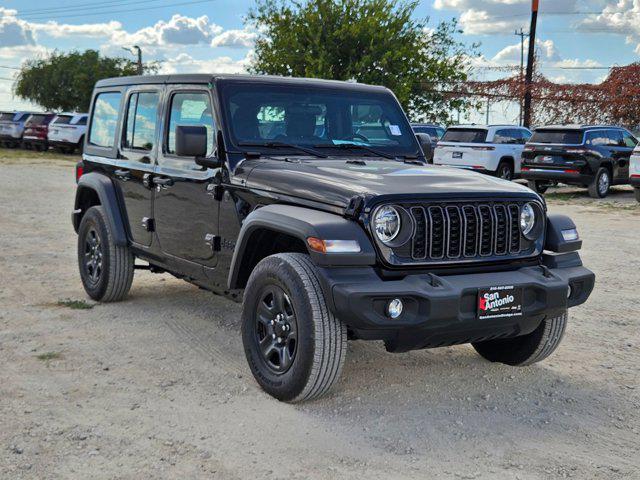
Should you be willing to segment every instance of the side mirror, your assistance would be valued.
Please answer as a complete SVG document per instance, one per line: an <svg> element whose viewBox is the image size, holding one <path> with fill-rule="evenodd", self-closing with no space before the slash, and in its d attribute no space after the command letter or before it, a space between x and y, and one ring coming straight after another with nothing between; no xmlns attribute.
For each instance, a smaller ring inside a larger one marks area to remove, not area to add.
<svg viewBox="0 0 640 480"><path fill-rule="evenodd" d="M206 168L217 168L221 165L218 159L206 157L208 147L207 136L207 130L205 126L201 125L178 125L175 132L176 144L176 153L178 156L195 157L196 164Z"/></svg>
<svg viewBox="0 0 640 480"><path fill-rule="evenodd" d="M432 163L433 153L433 149L430 135L423 133L416 133L415 135L422 150L424 155L428 162Z"/></svg>

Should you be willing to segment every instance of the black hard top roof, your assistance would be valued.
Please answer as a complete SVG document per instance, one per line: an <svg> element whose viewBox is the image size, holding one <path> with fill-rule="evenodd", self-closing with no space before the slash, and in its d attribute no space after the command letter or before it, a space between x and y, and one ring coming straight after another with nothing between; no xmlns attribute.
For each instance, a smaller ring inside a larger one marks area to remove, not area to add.
<svg viewBox="0 0 640 480"><path fill-rule="evenodd" d="M207 84L220 81L238 83L258 83L280 85L292 85L342 88L363 91L387 91L386 87L351 82L310 78L300 78L262 75L227 74L176 74L174 75L151 75L118 77L101 80L96 83L96 88L120 86L159 84Z"/></svg>

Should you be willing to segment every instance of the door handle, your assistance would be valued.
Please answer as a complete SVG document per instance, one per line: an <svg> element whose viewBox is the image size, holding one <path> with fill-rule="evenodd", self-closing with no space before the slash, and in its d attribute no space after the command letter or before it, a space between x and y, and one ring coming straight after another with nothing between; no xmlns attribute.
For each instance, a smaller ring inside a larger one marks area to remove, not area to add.
<svg viewBox="0 0 640 480"><path fill-rule="evenodd" d="M154 177L152 182L156 185L168 187L174 184L174 182L171 178L163 177Z"/></svg>
<svg viewBox="0 0 640 480"><path fill-rule="evenodd" d="M114 171L115 176L121 180L126 181L127 181L131 178L131 174L129 170L123 169L119 169Z"/></svg>

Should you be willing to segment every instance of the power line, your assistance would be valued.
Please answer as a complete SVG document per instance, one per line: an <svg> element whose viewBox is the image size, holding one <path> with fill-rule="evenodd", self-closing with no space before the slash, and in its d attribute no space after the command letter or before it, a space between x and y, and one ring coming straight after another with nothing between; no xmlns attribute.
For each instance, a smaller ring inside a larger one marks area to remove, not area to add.
<svg viewBox="0 0 640 480"><path fill-rule="evenodd" d="M0 65L0 68L16 70L20 70L20 68L16 67Z"/></svg>
<svg viewBox="0 0 640 480"><path fill-rule="evenodd" d="M90 7L93 9L108 6L114 6L129 5L159 1L161 0L112 0L106 1L84 3L80 3L56 7L18 10L18 15L21 16L31 14L64 11L81 9L85 10L81 7Z"/></svg>
<svg viewBox="0 0 640 480"><path fill-rule="evenodd" d="M71 18L100 15L108 15L118 13L127 13L141 11L148 11L149 7L144 7L140 8L115 10L91 11L87 13L77 14L69 14L55 15L48 14L43 17L49 19L54 18L58 19L63 18ZM207 3L213 2L215 0L196 0L192 1L179 3L174 3L166 5L159 5L152 7L156 9L163 8L170 8L189 5ZM33 14L22 17L18 15L18 18L25 19L34 19L41 18L39 14Z"/></svg>

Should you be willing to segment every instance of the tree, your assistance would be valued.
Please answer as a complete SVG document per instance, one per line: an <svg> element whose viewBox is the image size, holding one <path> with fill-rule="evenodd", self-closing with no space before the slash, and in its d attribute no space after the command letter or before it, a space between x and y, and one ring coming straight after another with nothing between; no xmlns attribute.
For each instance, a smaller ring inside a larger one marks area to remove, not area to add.
<svg viewBox="0 0 640 480"><path fill-rule="evenodd" d="M470 60L478 45L467 46L455 38L460 32L455 21L439 23L433 30L427 27L428 19L417 21L412 16L419 2L400 0L308 0L304 2L289 0L257 0L257 5L249 12L246 22L258 32L254 57L249 69L254 73L347 80L383 85L391 89L415 120L449 121L454 110L465 110L473 104L470 100L450 93L459 83L467 80L470 72Z"/></svg>
<svg viewBox="0 0 640 480"><path fill-rule="evenodd" d="M83 52L75 52L66 53L54 52L46 58L29 60L23 64L14 86L14 93L19 97L39 105L48 110L61 111L88 111L92 92L96 81L104 78L131 75L135 75L137 71L136 63L124 58L114 58L102 56L95 50L87 50Z"/></svg>

